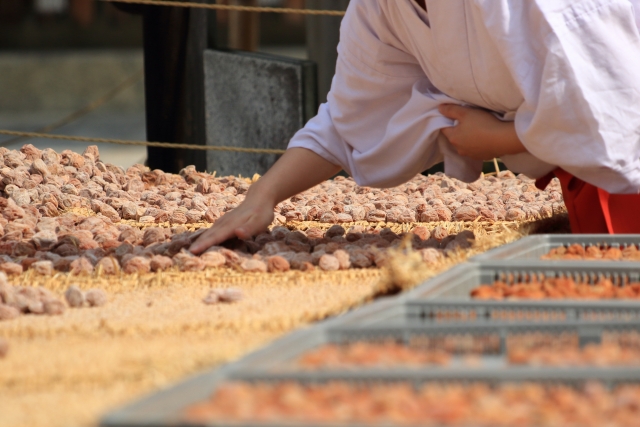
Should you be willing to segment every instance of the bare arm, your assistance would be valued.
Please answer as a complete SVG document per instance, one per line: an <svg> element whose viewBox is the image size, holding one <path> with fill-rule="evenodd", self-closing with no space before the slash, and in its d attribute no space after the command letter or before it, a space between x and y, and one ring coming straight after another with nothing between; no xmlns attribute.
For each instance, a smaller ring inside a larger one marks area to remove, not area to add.
<svg viewBox="0 0 640 427"><path fill-rule="evenodd" d="M243 203L235 209L221 217L213 226L199 237L190 247L190 251L196 254L202 253L211 246L216 245L232 237L248 238L266 229L273 220L274 214L273 209L281 201L314 186L331 177L340 171L341 167L334 165L312 151L301 148L290 148L266 174L251 186Z"/></svg>

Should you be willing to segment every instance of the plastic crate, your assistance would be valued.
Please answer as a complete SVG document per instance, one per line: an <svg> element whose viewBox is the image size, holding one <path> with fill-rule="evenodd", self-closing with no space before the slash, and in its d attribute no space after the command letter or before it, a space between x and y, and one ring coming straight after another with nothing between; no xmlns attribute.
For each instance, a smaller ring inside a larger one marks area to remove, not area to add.
<svg viewBox="0 0 640 427"><path fill-rule="evenodd" d="M544 334L552 337L573 336L580 346L592 343L600 343L604 335L633 332L640 336L640 323L636 321L624 322L587 322L575 321L534 323L526 322L488 322L436 324L427 325L410 322L397 322L375 325L358 326L315 329L304 335L290 340L284 340L240 361L236 366L242 374L255 373L275 373L309 371L364 370L375 371L392 369L406 371L431 369L446 370L465 369L465 356L478 355L477 364L471 371L490 368L515 369L507 363L507 344L510 339L521 337L530 337L534 334ZM330 367L314 369L299 365L298 360L307 353L328 344L342 345L359 342L385 343L390 341L420 349L444 349L452 355L451 363L445 366L427 365L421 366L417 365L402 368L378 367Z"/></svg>
<svg viewBox="0 0 640 427"><path fill-rule="evenodd" d="M330 342L341 343L364 339L372 340L394 338L405 341L413 336L464 335L477 335L498 334L503 341L508 335L532 332L563 333L570 332L579 334L581 344L598 341L604 332L617 331L640 331L640 325L636 322L603 322L588 324L581 322L563 322L554 324L462 324L426 327L422 325L398 324L381 328L373 325L347 327L323 324L304 331L298 331L234 363L212 372L198 376L159 393L147 397L129 406L107 415L99 425L106 427L197 426L184 421L183 414L186 408L209 398L218 386L226 382L273 382L292 381L304 384L318 384L335 381L343 381L358 385L404 382L417 386L430 382L448 382L467 383L480 381L495 385L504 382L534 382L554 384L560 383L577 386L596 380L610 386L627 383L640 383L640 368L618 367L605 368L583 367L545 367L519 366L506 368L500 361L501 354L487 355L489 361L494 362L481 367L469 367L455 364L449 367L418 368L317 370L291 369L291 362L308 350ZM205 424L209 426L228 426L265 427L276 424L254 423L231 423L217 422ZM302 425L312 427L318 424L289 424L285 422L276 425ZM503 344L499 352L504 351Z"/></svg>
<svg viewBox="0 0 640 427"><path fill-rule="evenodd" d="M564 369L545 369L533 368L526 371L504 371L498 374L480 371L469 373L459 372L455 373L442 371L416 372L409 377L391 372L381 372L377 375L354 372L338 376L331 376L315 374L279 375L281 376L235 374L214 379L203 376L181 384L154 396L149 397L105 417L100 422L100 427L270 427L274 426L329 427L371 427L371 424L313 423L279 421L267 423L255 422L234 422L214 421L203 423L192 423L185 420L184 412L188 407L207 400L218 387L228 381L235 382L239 381L253 383L293 381L303 384L319 384L338 380L357 385L404 382L418 387L430 382L439 383L461 383L466 384L481 382L493 385L504 383L533 382L552 385L563 384L577 387L596 380L608 387L625 384L640 384L640 370L617 369L594 371L590 369L576 369L568 371ZM206 383L206 394L204 388L194 389L201 383ZM393 427L393 424L384 423L384 426Z"/></svg>
<svg viewBox="0 0 640 427"><path fill-rule="evenodd" d="M471 261L481 262L486 261L537 260L542 261L541 257L546 254L552 249L562 246L567 246L575 244L579 244L584 247L591 246L624 248L631 245L640 246L640 235L610 235L606 234L584 235L561 234L559 235L538 235L525 237L517 241L491 250L472 258ZM573 262L634 262L632 261L570 261Z"/></svg>
<svg viewBox="0 0 640 427"><path fill-rule="evenodd" d="M544 264L533 261L529 262L523 261L518 263L492 262L462 264L426 282L403 297L407 319L428 322L463 321L504 321L508 320L545 321L584 320L592 321L605 320L633 320L640 321L640 300L600 300L596 301L580 300L507 300L499 301L473 300L470 296L470 291L483 284L490 284L497 280L506 280L513 283L527 280L533 277L567 277L592 283L601 278L609 278L616 284L640 280L640 268L631 263L588 264L584 263L576 264L571 262Z"/></svg>
<svg viewBox="0 0 640 427"><path fill-rule="evenodd" d="M428 382L483 382L494 384L505 382L538 382L556 384L580 385L592 381L601 382L608 386L614 386L619 384L640 382L640 369L621 367L595 369L591 367L584 367L569 369L565 367L545 367L529 366L507 369L496 368L490 369L461 368L457 369L395 369L361 370L357 369L337 371L293 371L271 372L245 372L235 371L228 377L226 381L261 382L286 382L293 381L305 384L314 384L338 381L342 381L360 384L387 382L407 382L418 386Z"/></svg>

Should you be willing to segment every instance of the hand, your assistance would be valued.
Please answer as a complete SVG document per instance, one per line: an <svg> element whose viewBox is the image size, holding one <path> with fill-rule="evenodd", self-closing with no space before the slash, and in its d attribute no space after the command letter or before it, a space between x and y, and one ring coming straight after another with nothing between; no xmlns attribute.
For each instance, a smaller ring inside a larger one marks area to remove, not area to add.
<svg viewBox="0 0 640 427"><path fill-rule="evenodd" d="M479 160L486 160L499 157L503 155L525 152L526 149L519 139L515 130L514 122L503 122L488 112L480 109L467 107L451 104L444 104L439 107L440 114L459 123L455 126L441 129L441 131L458 152L460 155Z"/></svg>
<svg viewBox="0 0 640 427"><path fill-rule="evenodd" d="M232 237L247 239L264 230L272 223L274 216L274 207L281 201L316 185L333 176L340 171L340 167L332 164L314 152L303 148L290 148L285 153L266 174L251 186L243 203L217 220L212 227L201 235L190 247L190 251L195 254L200 254L211 246L219 244Z"/></svg>
<svg viewBox="0 0 640 427"><path fill-rule="evenodd" d="M255 193L253 194L247 194L247 198L236 208L221 217L191 245L189 250L195 254L199 254L205 251L210 247L221 243L231 238L236 237L243 239L248 239L254 235L266 230L273 221L275 203Z"/></svg>

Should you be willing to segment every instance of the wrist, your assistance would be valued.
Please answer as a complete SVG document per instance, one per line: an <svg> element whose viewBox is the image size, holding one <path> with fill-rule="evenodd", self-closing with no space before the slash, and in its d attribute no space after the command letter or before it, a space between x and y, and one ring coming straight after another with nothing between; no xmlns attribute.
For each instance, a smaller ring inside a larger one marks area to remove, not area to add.
<svg viewBox="0 0 640 427"><path fill-rule="evenodd" d="M273 208L282 200L278 200L277 190L276 186L270 185L264 181L264 178L260 178L255 183L251 185L247 193L246 201Z"/></svg>

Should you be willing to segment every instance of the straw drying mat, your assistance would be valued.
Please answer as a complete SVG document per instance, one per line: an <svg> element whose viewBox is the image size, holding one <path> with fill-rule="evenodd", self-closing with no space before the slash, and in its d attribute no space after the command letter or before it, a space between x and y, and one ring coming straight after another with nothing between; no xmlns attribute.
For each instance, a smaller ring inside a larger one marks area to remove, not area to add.
<svg viewBox="0 0 640 427"><path fill-rule="evenodd" d="M427 265L413 252L397 253L389 263L389 268L329 272L241 273L227 268L191 273L172 270L154 274L78 278L61 272L50 278L36 275L31 270L11 279L12 284L43 286L61 295L70 284L77 284L81 289L101 288L109 292L109 303L102 307L67 310L62 316L22 316L14 320L0 323L0 336L10 341L10 352L0 363L0 424L8 426L75 426L94 425L103 413L134 398L167 386L183 377L235 359L294 329L360 305L375 296L413 286L474 254L516 239L531 230L525 223L510 222L490 223L438 223L453 232L471 228L477 237L474 247L434 265ZM206 305L201 302L210 288L239 287L245 295L242 301L231 304ZM325 227L317 223L300 223L289 227L303 230L310 226ZM419 224L389 225L399 233ZM433 229L436 223L423 225ZM365 224L381 227L385 224Z"/></svg>
<svg viewBox="0 0 640 427"><path fill-rule="evenodd" d="M364 304L376 296L391 294L409 288L474 254L515 239L531 231L524 219L547 218L562 212L562 197L557 182L541 193L530 180L505 172L466 184L439 174L419 177L391 190L357 186L352 179L337 177L280 203L274 211L277 222L306 233L288 233L281 228L241 244L262 246L260 259L244 258L238 267L247 271L283 269L284 254L292 254L290 272L250 273L233 269L232 250L219 248L212 255L229 267L204 269L205 257L195 258L185 252L174 253L190 244L190 230L204 227L240 204L256 178L220 177L185 167L178 176L136 165L126 170L100 161L97 147L88 147L82 155L65 149L62 153L27 145L18 151L0 147L0 270L9 274L12 285L28 286L10 292L24 292L22 306L3 305L4 317L19 310L40 313L46 306L24 304L28 292L45 295L46 291L30 288L42 286L61 298L68 285L106 290L109 302L101 307L68 309L60 316L26 314L0 323L0 354L6 339L10 347L5 358L0 357L0 426L93 426L104 412L195 373L235 359L292 330ZM327 271L352 261L333 246L347 247L347 237L365 240L371 237L379 241L372 250L354 244L353 253L360 266L386 265L385 269L369 268L322 272L307 261L295 257L312 258L310 240L318 240L315 264ZM424 247L413 253L399 235L423 224L421 242L442 245L449 255L427 258L436 248ZM245 298L237 302L206 305L202 301L212 288L223 289L239 288ZM151 259L177 266L158 273L104 275L104 267L115 267L116 247L123 271L151 271ZM333 224L357 225L349 236L321 234ZM476 239L470 249L467 232L444 245L449 235L473 229ZM67 261L91 276L69 276ZM152 226L171 228L168 234L157 228L140 234L138 230ZM198 272L185 272L194 261L200 267ZM390 229L373 236L364 235L386 226ZM353 220L386 221L391 224L359 222ZM291 222L303 219L315 222Z"/></svg>

